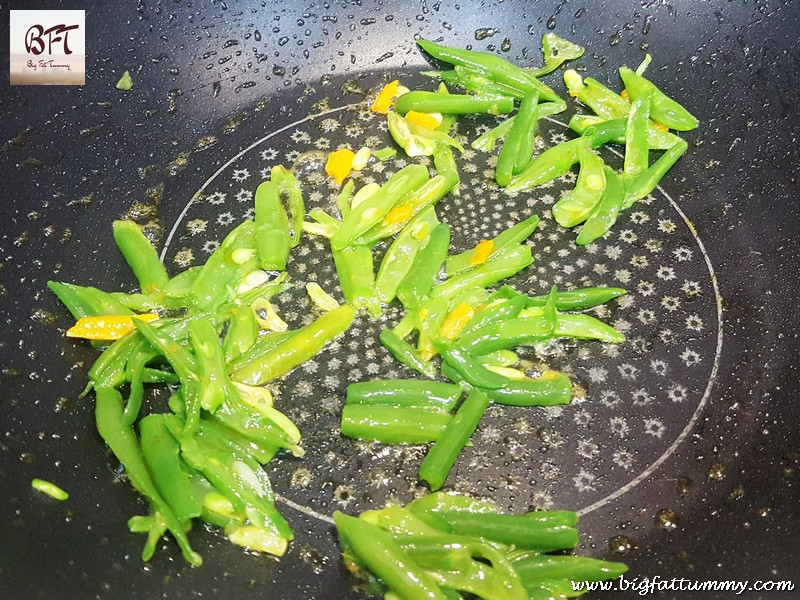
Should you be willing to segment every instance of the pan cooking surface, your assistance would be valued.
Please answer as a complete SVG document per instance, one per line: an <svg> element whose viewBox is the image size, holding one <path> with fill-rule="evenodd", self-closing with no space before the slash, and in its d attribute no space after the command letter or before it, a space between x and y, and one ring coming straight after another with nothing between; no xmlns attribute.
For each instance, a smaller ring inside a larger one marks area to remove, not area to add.
<svg viewBox="0 0 800 600"><path fill-rule="evenodd" d="M379 120L360 109L340 109L303 121L304 117L364 99L357 89L378 85L382 75L399 75L413 87L432 86L416 76L425 61L411 41L415 36L495 52L519 64L538 66L540 36L548 30L588 47L575 67L618 89L618 65L636 66L651 51L653 79L698 115L702 127L686 137L691 149L662 182L675 204L660 192L625 214L606 240L581 250L545 213L569 181L510 198L493 187L486 154L461 156L462 196L445 198L436 210L453 228L453 251L462 250L536 211L544 220L530 241L536 262L512 283L524 291L592 284L625 286L631 293L599 316L630 336L614 356L600 343L564 343L527 354L526 360L569 371L580 392L572 405L554 410L493 407L447 482L452 488L490 497L515 510L548 505L582 510L580 554L627 561L632 576L713 580L800 580L797 555L800 440L797 373L800 271L794 257L800 209L797 199L797 97L800 87L796 43L800 3L781 0L735 3L577 3L554 0L483 3L448 2L270 3L153 0L125 5L94 3L87 20L87 84L82 87L5 87L0 97L4 112L0 152L6 191L0 230L0 469L3 486L0 526L11 542L0 546L0 597L138 598L142 597L363 598L339 560L334 529L325 519L338 507L353 513L391 498L405 501L421 491L415 479L422 449L370 446L338 436L339 411L347 382L375 377L413 375L389 359L375 336L401 316L391 307L378 323L362 318L309 369L301 369L276 385L279 406L297 420L305 436L306 459L281 458L268 469L297 537L282 559L247 554L217 533L194 527L191 540L207 561L200 570L185 565L173 541L165 539L150 564L140 562L142 539L127 532L126 519L147 510L95 432L92 398L77 398L97 350L62 337L71 320L44 286L50 278L115 290L130 289L133 279L113 245L110 222L134 209L162 249L175 222L164 256L170 273L205 260L208 251L246 214L263 169L322 146L388 144ZM282 296L280 312L296 327L309 313L302 284L314 277L329 291L338 294L327 241L305 237L288 268L298 288ZM33 476L51 480L71 493L63 504L30 489ZM307 206L326 206L336 191L325 184L307 185ZM468 142L495 120L465 119L458 126ZM540 128L548 146L555 136L573 135L555 121ZM133 75L134 89L123 94L113 86L126 69ZM794 598L795 593L743 593L750 600ZM362 173L381 183L398 164ZM720 345L718 280L724 318L724 344ZM605 592L595 597L626 600L639 594ZM53 3L33 1L12 8L54 8ZM547 81L564 92L557 73ZM201 196L181 213L196 189ZM64 8L86 9L68 0Z"/></svg>
<svg viewBox="0 0 800 600"><path fill-rule="evenodd" d="M550 218L549 207L575 183L573 172L552 184L510 197L493 182L496 155L469 149L469 143L496 121L475 118L459 120L458 136L467 150L457 158L462 181L459 196L448 195L436 208L441 219L453 228L452 251L462 251L535 213L543 220L529 241L536 262L508 282L527 293L546 293L553 283L563 289L590 286L626 287L628 295L593 312L628 336L622 346L561 340L522 354L533 371L548 368L568 372L576 385L571 406L538 408L493 406L481 423L472 448L466 449L449 480L448 488L489 497L511 510L560 506L588 513L632 487L669 455L691 427L706 400L716 370L721 341L719 302L712 266L692 225L669 197L659 190L627 211L607 237L584 249L573 244L576 232L561 228ZM361 511L392 500L405 503L425 490L417 481L417 471L426 447L387 447L344 438L337 432L347 384L367 379L417 376L395 361L376 339L382 329L393 326L403 313L396 302L376 322L362 315L348 332L319 355L273 386L278 404L301 428L307 453L303 460L284 458L268 465L277 492L289 502L327 521L334 510ZM325 153L341 146L378 148L393 144L383 117L370 112L365 102L320 112L255 140L247 138L252 128L242 128L241 151L216 172L186 206L163 252L169 267L182 269L204 261L236 223L253 216L253 191L275 164L301 164L307 208L331 209L338 190L322 170ZM327 240L306 234L287 267L296 287L278 298L281 313L294 327L307 323L313 315L303 284L312 280L338 295L338 284ZM396 159L354 173L360 185L383 181L409 161L401 152ZM540 132L548 146L573 136L560 122L543 122ZM376 269L385 244L376 251ZM610 163L619 158L606 151Z"/></svg>

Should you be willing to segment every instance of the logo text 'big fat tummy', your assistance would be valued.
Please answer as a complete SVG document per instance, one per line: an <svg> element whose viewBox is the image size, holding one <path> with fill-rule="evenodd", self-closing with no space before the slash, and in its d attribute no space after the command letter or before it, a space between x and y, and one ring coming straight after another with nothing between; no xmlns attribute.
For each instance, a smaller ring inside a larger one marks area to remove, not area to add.
<svg viewBox="0 0 800 600"><path fill-rule="evenodd" d="M83 85L85 81L85 10L10 10L10 85Z"/></svg>

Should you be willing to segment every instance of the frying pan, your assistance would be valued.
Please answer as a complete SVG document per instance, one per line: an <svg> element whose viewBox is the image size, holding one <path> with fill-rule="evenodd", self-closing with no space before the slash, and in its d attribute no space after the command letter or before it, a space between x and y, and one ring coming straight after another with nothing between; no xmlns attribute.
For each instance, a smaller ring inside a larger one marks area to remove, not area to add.
<svg viewBox="0 0 800 600"><path fill-rule="evenodd" d="M195 597L362 598L339 561L329 515L336 508L351 512L419 494L413 475L422 453L416 448L387 451L341 439L334 428L346 383L373 373L403 375L370 340L398 315L389 311L381 324L364 321L317 361L317 371L299 370L279 386L279 401L305 432L308 459L277 461L271 476L297 537L283 559L247 554L214 532L197 529L191 538L206 560L202 569L189 568L166 540L149 565L139 561L142 539L127 532L126 519L145 510L94 430L92 398L78 398L96 350L62 339L69 319L44 286L48 278L122 290L134 285L110 235L110 221L126 214L147 225L170 271L198 260L248 207L245 200L266 165L290 161L316 144L365 143L378 124L356 106L366 93L391 77L425 86L417 74L426 63L412 41L417 36L500 53L519 64L538 65L540 36L549 29L588 48L576 67L617 87L616 67L637 65L648 51L655 57L649 76L701 118L701 128L687 135L691 148L648 203L591 253L580 251L551 223L532 238L536 261L532 273L513 282L530 290L554 282L616 285L627 270L631 303L611 307L604 318L627 327L632 341L614 355L592 346L559 346L543 359L569 371L586 392L562 411L503 410L490 413L449 481L451 488L493 498L514 511L552 505L582 512L580 553L628 562L631 576L707 580L788 580L800 587L798 463L798 268L793 249L798 229L797 179L798 3L786 2L568 2L276 3L142 0L136 3L3 2L4 20L10 8L86 9L88 58L84 87L10 87L3 82L1 135L4 188L0 244L0 315L5 326L0 346L0 531L0 597ZM476 231L489 235L531 211L546 212L548 189L511 199L492 193L477 156L460 199L442 203L442 215L454 226L454 245L465 248ZM323 247L308 239L307 253L295 259L293 276L336 287ZM30 489L33 476L55 481L72 495L62 504ZM299 292L281 304L288 319L298 322L306 308ZM543 137L565 135L561 115L543 125ZM120 93L113 85L125 69L133 74L134 90ZM740 598L795 598L792 593L748 591ZM468 137L488 122L465 119L458 132ZM630 591L602 593L603 599L636 597ZM696 594L700 598L731 597L729 592Z"/></svg>

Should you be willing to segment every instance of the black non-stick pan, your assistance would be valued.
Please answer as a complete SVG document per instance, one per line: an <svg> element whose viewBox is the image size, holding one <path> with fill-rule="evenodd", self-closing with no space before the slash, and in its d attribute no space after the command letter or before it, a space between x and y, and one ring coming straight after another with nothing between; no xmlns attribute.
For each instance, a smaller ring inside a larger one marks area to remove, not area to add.
<svg viewBox="0 0 800 600"><path fill-rule="evenodd" d="M448 481L449 489L491 498L508 510L560 507L581 513L581 554L628 562L630 579L706 581L793 582L796 591L745 591L740 598L794 598L800 586L798 339L798 126L800 4L789 2L357 2L272 3L146 0L135 3L2 2L4 37L9 9L85 8L87 58L85 86L11 87L2 76L0 137L3 191L0 248L0 532L0 598L135 598L141 597L362 598L339 558L330 515L336 509L352 513L424 493L416 478L421 448L385 449L342 438L336 429L347 383L372 377L409 375L382 350L376 334L400 315L389 309L378 323L361 316L347 335L275 388L279 404L303 430L307 457L272 462L269 475L297 537L283 559L248 554L216 532L195 528L191 539L206 561L200 569L185 565L175 544L166 538L149 564L140 561L142 539L127 532L126 519L146 510L94 429L93 396L79 397L97 349L62 337L71 319L44 286L49 278L123 291L135 285L111 238L111 221L124 216L145 224L171 273L204 261L210 250L252 208L252 193L268 166L293 163L304 152L389 143L386 132L362 104L369 93L397 77L410 87L432 85L418 73L428 65L414 43L415 36L498 53L521 65L539 66L541 35L550 30L588 48L574 68L618 88L617 68L654 56L648 75L699 117L701 126L686 136L691 148L651 197L627 213L607 238L585 249L547 217L549 206L569 181L510 198L492 187L487 155L472 152L461 157L462 195L442 201L439 214L453 227L453 245L459 251L534 212L545 217L531 241L536 263L511 282L522 289L544 291L551 285L620 285L631 292L601 316L626 332L629 342L613 351L596 344L558 344L530 358L570 372L580 392L571 406L554 409L492 408ZM314 281L335 292L336 280L326 245L308 237L294 254L288 270L296 282ZM302 286L280 298L281 313L295 325L309 312ZM56 482L71 494L61 503L31 489L34 476ZM573 135L563 126L569 116L557 115L539 130L545 144ZM308 177L307 206L324 206L333 192ZM457 132L469 141L493 120L462 119ZM113 86L126 69L135 85L126 93ZM638 590L597 593L598 598L634 598ZM695 598L730 598L731 592L693 592ZM382 181L386 173L369 169L360 176ZM547 81L564 96L559 71ZM663 590L654 597L681 598L681 591Z"/></svg>

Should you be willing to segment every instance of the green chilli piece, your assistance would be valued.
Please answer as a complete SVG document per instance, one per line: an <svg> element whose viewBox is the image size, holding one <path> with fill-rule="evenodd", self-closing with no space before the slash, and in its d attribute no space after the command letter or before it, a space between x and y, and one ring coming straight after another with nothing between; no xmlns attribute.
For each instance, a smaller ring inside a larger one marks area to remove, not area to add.
<svg viewBox="0 0 800 600"><path fill-rule="evenodd" d="M427 169L421 165L412 164L405 167L396 173L377 191L352 209L347 218L343 220L339 229L331 239L331 245L334 250L341 250L351 244L353 240L366 232L372 227L382 221L386 215L399 200L412 193L425 183L429 179Z"/></svg>
<svg viewBox="0 0 800 600"><path fill-rule="evenodd" d="M388 305L395 297L399 286L412 269L416 257L420 251L428 242L439 223L435 210L431 207L420 213L412 219L400 233L387 250L381 263L375 281L375 293L380 302Z"/></svg>
<svg viewBox="0 0 800 600"><path fill-rule="evenodd" d="M590 141L581 137L554 146L543 152L535 158L517 175L513 177L505 189L509 192L516 192L525 191L548 182L567 173L579 160L581 149L588 147Z"/></svg>
<svg viewBox="0 0 800 600"><path fill-rule="evenodd" d="M305 214L305 207L300 184L292 172L281 165L276 165L271 170L271 181L275 183L282 195L286 194L288 211L291 216L290 245L291 249L299 244L302 230L302 225Z"/></svg>
<svg viewBox="0 0 800 600"><path fill-rule="evenodd" d="M496 168L496 180L498 185L502 187L507 186L513 175L519 174L523 167L530 162L533 149L535 130L538 118L538 93L535 92L524 97L501 149Z"/></svg>
<svg viewBox="0 0 800 600"><path fill-rule="evenodd" d="M411 560L390 534L362 519L348 516L336 511L333 516L340 537L346 545L368 569L374 573L400 598L408 599L447 600L446 596L439 587L424 570Z"/></svg>
<svg viewBox="0 0 800 600"><path fill-rule="evenodd" d="M214 414L209 415L201 421L199 430L202 431L203 424L207 421L215 423L229 431L234 432L250 443L266 450L277 449L287 449L295 456L303 456L304 452L298 445L300 440L300 433L290 420L274 409L253 407L247 404L236 394L232 394ZM182 447L185 440L191 437L184 429L181 436Z"/></svg>
<svg viewBox="0 0 800 600"><path fill-rule="evenodd" d="M471 147L477 150L481 150L488 153L492 151L499 140L507 135L512 128L515 120L515 115L507 118L498 125L478 137L471 143Z"/></svg>
<svg viewBox="0 0 800 600"><path fill-rule="evenodd" d="M202 558L192 549L184 528L184 523L179 520L172 509L158 491L151 477L133 429L124 424L121 394L116 390L111 388L96 388L96 423L98 431L125 469L127 476L133 487L145 496L152 506L162 517L166 526L177 542L185 559L194 566L202 565ZM147 545L142 557L146 561L152 557L155 547Z"/></svg>
<svg viewBox="0 0 800 600"><path fill-rule="evenodd" d="M228 372L233 372L238 370L258 359L271 350L283 342L291 338L296 334L297 330L289 330L284 332L261 333L251 347L240 355L232 359L227 362Z"/></svg>
<svg viewBox="0 0 800 600"><path fill-rule="evenodd" d="M223 343L223 350L225 362L229 364L239 357L253 348L258 339L259 326L255 312L250 306L242 306L235 311L229 322Z"/></svg>
<svg viewBox="0 0 800 600"><path fill-rule="evenodd" d="M503 231L492 239L492 249L488 260L490 261L500 252L505 248L515 244L519 244L528 239L536 229L540 221L538 215L534 215L522 221ZM446 276L449 278L476 268L471 262L475 252L475 248L471 249L455 255L449 256L446 263Z"/></svg>
<svg viewBox="0 0 800 600"><path fill-rule="evenodd" d="M544 60L545 64L540 68L528 70L536 77L540 77L548 74L554 71L566 61L575 60L581 57L584 53L585 49L580 46L562 38L551 32L543 34L542 41Z"/></svg>
<svg viewBox="0 0 800 600"><path fill-rule="evenodd" d="M409 157L424 156L431 156L439 146L444 145L453 147L463 152L463 147L460 143L443 131L427 129L410 121L396 112L390 111L387 116L387 122L389 131L396 143L401 146Z"/></svg>
<svg viewBox="0 0 800 600"><path fill-rule="evenodd" d="M393 331L389 329L386 329L381 332L380 337L381 344L388 350L397 361L415 371L431 379L435 379L437 375L436 366L431 362L424 359L417 349L406 342Z"/></svg>
<svg viewBox="0 0 800 600"><path fill-rule="evenodd" d="M516 554L511 560L511 565L523 582L530 581L560 579L569 579L575 581L600 581L617 578L629 570L625 563L607 561L585 557L566 555L544 555L540 553L531 551L524 551Z"/></svg>
<svg viewBox="0 0 800 600"><path fill-rule="evenodd" d="M402 407L379 405L346 404L342 411L341 433L345 436L364 440L381 442L388 444L414 444L425 443L437 440L451 419L451 415L439 410L416 407Z"/></svg>
<svg viewBox="0 0 800 600"><path fill-rule="evenodd" d="M433 206L459 183L458 172L440 171L440 173L430 179L415 191L407 201L412 206L411 219L425 210ZM400 232L408 224L407 220L388 223L384 221L375 226L354 241L354 244L370 246L382 239L387 238ZM452 157L452 153L448 148L439 146L434 153L435 163L438 152ZM443 165L447 165L447 161L441 161Z"/></svg>
<svg viewBox="0 0 800 600"><path fill-rule="evenodd" d="M351 211L351 202L355 185L355 180L349 177L339 194L336 197L335 204L339 211L342 220L348 217ZM327 216L327 214L321 211L323 215ZM309 216L311 216L311 212L309 212ZM338 229L338 223L336 223L337 227Z"/></svg>
<svg viewBox="0 0 800 600"><path fill-rule="evenodd" d="M349 305L343 305L335 309L322 314L312 323L300 329L290 338L282 342L259 358L246 366L233 372L231 378L235 381L252 385L262 385L287 373L300 364L315 356L326 344L349 328L355 316L355 309Z"/></svg>
<svg viewBox="0 0 800 600"><path fill-rule="evenodd" d="M549 339L551 333L549 323L542 317L522 317L522 312L519 317L488 323L471 331L468 335L461 336L456 340L455 345L473 356L481 356L496 351L518 346L527 346Z"/></svg>
<svg viewBox="0 0 800 600"><path fill-rule="evenodd" d="M197 362L197 374L199 382L199 399L201 407L210 412L215 412L225 399L230 385L230 381L226 372L224 352L216 329L208 319L194 319L189 324L189 340Z"/></svg>
<svg viewBox="0 0 800 600"><path fill-rule="evenodd" d="M481 150L488 153L492 151L499 140L507 135L513 126L516 116L510 116L495 127L486 132L477 138L471 143L471 147L477 150ZM541 119L564 111L568 105L562 100L551 102L543 102L537 105L537 119Z"/></svg>
<svg viewBox="0 0 800 600"><path fill-rule="evenodd" d="M154 248L135 222L127 220L113 221L113 232L115 241L123 256L139 282L141 291L146 294L159 289L167 283L169 277Z"/></svg>
<svg viewBox="0 0 800 600"><path fill-rule="evenodd" d="M335 266L343 295L347 303L359 310L363 308L367 310L372 317L376 318L380 315L381 309L379 301L375 293L375 280L372 251L369 246L350 246L340 250L332 250Z"/></svg>
<svg viewBox="0 0 800 600"><path fill-rule="evenodd" d="M578 532L573 526L579 521L575 512L559 510L561 511L536 511L518 515L484 513L476 514L463 511L440 511L435 513L435 519L444 524L450 532L455 534L481 537L501 544L512 545L519 549L535 550L541 552L548 552L572 548L578 544Z"/></svg>
<svg viewBox="0 0 800 600"><path fill-rule="evenodd" d="M554 335L561 337L596 340L609 343L623 343L625 340L625 336L610 326L587 314L564 314L562 313L558 315L556 328Z"/></svg>
<svg viewBox="0 0 800 600"><path fill-rule="evenodd" d="M397 155L397 150L389 147L385 147L380 149L373 152L373 156L375 156L379 161L384 162L389 160L393 158Z"/></svg>
<svg viewBox="0 0 800 600"><path fill-rule="evenodd" d="M450 413L455 406L462 393L462 389L456 385L440 382L415 379L394 379L390 380L374 380L355 383L348 386L346 394L346 404L383 405L427 408Z"/></svg>
<svg viewBox="0 0 800 600"><path fill-rule="evenodd" d="M459 536L436 531L436 534L424 535L398 535L397 539L410 557L426 569L436 582L448 592L452 592L454 599L462 598L462 592L466 592L470 597L509 600L529 600L528 595L517 573L513 570L507 557L505 548L498 548L489 541L474 536Z"/></svg>
<svg viewBox="0 0 800 600"><path fill-rule="evenodd" d="M527 93L538 91L543 100L553 101L560 100L556 93L531 74L523 69L498 56L487 53L443 46L434 43L420 38L417 43L425 52L435 58L456 66L462 66L482 74L496 82Z"/></svg>
<svg viewBox="0 0 800 600"><path fill-rule="evenodd" d="M698 119L682 106L662 92L656 85L627 67L620 67L619 72L631 100L650 98L651 102L650 116L655 121L675 130L684 131L695 129L699 123Z"/></svg>
<svg viewBox="0 0 800 600"><path fill-rule="evenodd" d="M282 555L281 550L285 551L286 542L293 538L293 534L288 524L276 509L267 487L267 483L258 478L258 472L263 472L256 462L239 453L235 453L231 448L213 444L202 434L190 439L183 439L181 444L182 454L187 463L205 476L218 491L247 514L249 520L258 528L274 535L276 550L273 554ZM240 475L246 468L247 472L245 476Z"/></svg>
<svg viewBox="0 0 800 600"><path fill-rule="evenodd" d="M532 263L533 259L530 247L519 244L511 244L501 249L485 263L467 271L455 275L443 283L434 287L431 293L431 298L450 298L464 290L473 287L485 288L517 273Z"/></svg>
<svg viewBox="0 0 800 600"><path fill-rule="evenodd" d="M448 224L439 224L434 227L425 245L417 252L411 267L398 286L396 292L398 298L407 310L418 308L422 302L428 295L433 287L436 279L447 256L450 243L450 230Z"/></svg>
<svg viewBox="0 0 800 600"><path fill-rule="evenodd" d="M51 482L37 478L31 480L31 487L36 490L46 494L55 499L61 501L65 501L69 498L69 494L64 490L55 484Z"/></svg>
<svg viewBox="0 0 800 600"><path fill-rule="evenodd" d="M67 308L76 320L88 316L119 315L133 315L132 311L112 295L93 287L52 281L48 281L47 286Z"/></svg>
<svg viewBox="0 0 800 600"><path fill-rule="evenodd" d="M467 352L456 346L439 343L434 345L441 355L443 361L459 374L462 379L474 387L490 389L496 389L504 387L509 383L509 379L487 368Z"/></svg>
<svg viewBox="0 0 800 600"><path fill-rule="evenodd" d="M630 208L636 201L647 196L655 189L663 177L688 148L688 143L681 139L672 147L666 151L645 171L624 181L625 197L622 209Z"/></svg>
<svg viewBox="0 0 800 600"><path fill-rule="evenodd" d="M175 415L151 414L142 419L138 424L142 454L157 490L172 509L176 517L182 522L187 523L193 518L199 517L202 512L202 499L197 493L187 473L186 468L180 457L180 444L167 427L166 420Z"/></svg>
<svg viewBox="0 0 800 600"><path fill-rule="evenodd" d="M484 326L494 323L517 317L521 311L526 305L526 297L522 295L496 301L489 302L487 306L477 311L473 317L465 326L456 338L457 342L470 336L477 330ZM485 356L481 357L482 363Z"/></svg>
<svg viewBox="0 0 800 600"><path fill-rule="evenodd" d="M614 92L593 78L582 78L575 70L569 70L564 73L564 81L569 91L570 95L576 98L583 104L587 106L603 119L617 119L627 117L630 107L629 103L618 94Z"/></svg>
<svg viewBox="0 0 800 600"><path fill-rule="evenodd" d="M634 176L646 170L649 165L649 147L647 141L647 128L649 121L649 115L651 103L649 97L633 99L626 125L626 138L623 173L627 176Z"/></svg>
<svg viewBox="0 0 800 600"><path fill-rule="evenodd" d="M255 269L257 265L256 254L256 246L265 236L260 235L256 224L251 220L245 220L227 235L219 247L213 252L192 284L188 297L197 308L206 311L212 311L232 300L236 289L242 278ZM241 254L245 256L245 260L240 259Z"/></svg>
<svg viewBox="0 0 800 600"><path fill-rule="evenodd" d="M606 187L606 183L603 160L595 153L585 145L580 145L578 153L580 169L574 189L554 205L551 210L554 220L563 227L569 228L579 224L586 220L600 200Z"/></svg>
<svg viewBox="0 0 800 600"><path fill-rule="evenodd" d="M622 288L604 287L591 287L565 291L558 291L556 295L556 308L561 311L567 311L582 310L594 307L626 294L626 290ZM525 299L525 307L543 307L547 301L548 295L526 296L522 295ZM500 290L495 294L504 293L504 289L513 294L519 293L507 287Z"/></svg>
<svg viewBox="0 0 800 600"><path fill-rule="evenodd" d="M272 180L262 182L256 190L255 201L256 246L257 250L259 267L264 270L285 270L290 249L292 244L288 217L281 201L279 186Z"/></svg>
<svg viewBox="0 0 800 600"><path fill-rule="evenodd" d="M616 222L625 200L625 191L622 179L609 166L603 166L606 182L606 186L599 202L585 222L576 240L576 244L581 246L589 244L606 234Z"/></svg>
<svg viewBox="0 0 800 600"><path fill-rule="evenodd" d="M429 450L421 464L419 474L420 479L428 483L432 491L439 490L443 485L456 460L474 432L490 403L489 398L479 390L474 389L469 394L437 440Z"/></svg>
<svg viewBox="0 0 800 600"><path fill-rule="evenodd" d="M512 98L497 97L493 98L483 98L470 95L448 94L441 94L437 92L411 91L400 96L394 103L394 109L403 116L412 110L425 113L435 113L460 115L465 114L489 114L494 115L511 113L514 107L514 102Z"/></svg>
<svg viewBox="0 0 800 600"><path fill-rule="evenodd" d="M549 371L537 378L528 378L521 380L510 380L506 386L496 389L484 389L482 390L494 403L515 406L546 406L570 404L572 396L570 379L565 374Z"/></svg>
<svg viewBox="0 0 800 600"><path fill-rule="evenodd" d="M422 75L435 76L451 84L459 86L476 95L492 98L506 98L516 100L521 99L526 94L521 90L495 81L481 72L459 65L448 71L422 71Z"/></svg>
<svg viewBox="0 0 800 600"><path fill-rule="evenodd" d="M569 127L574 131L590 139L592 147L596 148L606 143L611 142L622 144L626 143L627 118L613 119L607 119L593 115L576 114L570 120ZM669 149L682 139L678 136L666 130L654 127L651 120L646 127L646 136L647 144L650 149L663 150Z"/></svg>

